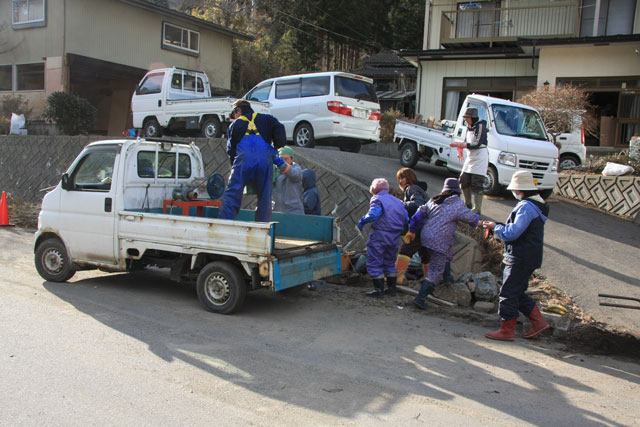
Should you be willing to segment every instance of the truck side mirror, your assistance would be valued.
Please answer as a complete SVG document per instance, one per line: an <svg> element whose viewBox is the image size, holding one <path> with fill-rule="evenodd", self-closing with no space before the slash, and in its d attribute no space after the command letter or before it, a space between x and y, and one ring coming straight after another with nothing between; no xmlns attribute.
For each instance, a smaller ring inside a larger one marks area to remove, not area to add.
<svg viewBox="0 0 640 427"><path fill-rule="evenodd" d="M62 176L61 181L61 185L62 189L67 190L69 190L71 186L70 184L69 177L68 173L64 173Z"/></svg>

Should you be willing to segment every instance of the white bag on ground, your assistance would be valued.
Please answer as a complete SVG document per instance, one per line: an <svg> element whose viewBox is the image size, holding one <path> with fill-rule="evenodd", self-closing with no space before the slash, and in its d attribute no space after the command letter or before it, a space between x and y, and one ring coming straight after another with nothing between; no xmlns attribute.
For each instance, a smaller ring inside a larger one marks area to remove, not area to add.
<svg viewBox="0 0 640 427"><path fill-rule="evenodd" d="M18 135L24 133L20 129L24 128L25 124L25 118L24 114L20 114L20 115L13 113L11 114L10 129L10 134Z"/></svg>
<svg viewBox="0 0 640 427"><path fill-rule="evenodd" d="M631 166L608 162L602 172L602 175L607 176L619 176L627 174L633 173L634 169Z"/></svg>

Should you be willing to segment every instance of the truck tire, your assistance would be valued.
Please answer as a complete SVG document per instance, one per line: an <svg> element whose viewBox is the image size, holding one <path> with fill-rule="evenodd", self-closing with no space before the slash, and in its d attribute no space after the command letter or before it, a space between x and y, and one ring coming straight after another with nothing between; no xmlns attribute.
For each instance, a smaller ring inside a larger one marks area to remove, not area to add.
<svg viewBox="0 0 640 427"><path fill-rule="evenodd" d="M574 169L578 167L580 164L580 160L575 156L570 154L567 154L560 156L558 168L562 170Z"/></svg>
<svg viewBox="0 0 640 427"><path fill-rule="evenodd" d="M215 261L206 265L199 273L196 287L199 300L208 311L223 314L230 314L239 309L242 305L246 296L247 290L247 285L244 277L237 267L227 262L221 261Z"/></svg>
<svg viewBox="0 0 640 427"><path fill-rule="evenodd" d="M219 119L216 117L212 117L205 120L202 125L201 129L201 133L202 137L207 138L219 138L221 134L221 127Z"/></svg>
<svg viewBox="0 0 640 427"><path fill-rule="evenodd" d="M540 196L545 200L549 198L553 193L554 189L546 189L544 190L540 190Z"/></svg>
<svg viewBox="0 0 640 427"><path fill-rule="evenodd" d="M500 184L499 184L497 171L492 165L488 165L487 174L485 180L483 188L485 194L491 196L495 196L499 194L502 189Z"/></svg>
<svg viewBox="0 0 640 427"><path fill-rule="evenodd" d="M401 147L400 152L401 150L400 162L404 167L413 168L417 163L419 161L417 148L413 142L405 142Z"/></svg>
<svg viewBox="0 0 640 427"><path fill-rule="evenodd" d="M146 137L162 137L162 129L158 122L155 118L151 118L146 120L143 126L143 135L146 139Z"/></svg>
<svg viewBox="0 0 640 427"><path fill-rule="evenodd" d="M312 148L315 146L314 133L313 129L311 125L307 123L302 123L297 126L294 132L293 136L293 140L296 146L306 148Z"/></svg>
<svg viewBox="0 0 640 427"><path fill-rule="evenodd" d="M41 277L48 281L55 282L63 282L68 280L73 277L76 271L72 267L67 251L63 243L58 238L50 238L39 244L35 253L35 265L37 270Z"/></svg>

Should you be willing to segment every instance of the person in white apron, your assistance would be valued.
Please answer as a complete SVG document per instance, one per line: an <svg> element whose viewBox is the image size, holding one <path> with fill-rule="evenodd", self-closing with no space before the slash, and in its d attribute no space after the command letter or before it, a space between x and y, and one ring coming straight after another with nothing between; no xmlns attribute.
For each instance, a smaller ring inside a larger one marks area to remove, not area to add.
<svg viewBox="0 0 640 427"><path fill-rule="evenodd" d="M466 134L465 142L454 142L449 145L452 147L459 148L463 148L467 150L467 157L464 163L459 180L464 202L468 208L473 210L476 214L481 214L481 209L483 198L483 186L488 167L489 159L487 145L487 133L485 120L479 120L478 111L476 108L470 107L466 111L463 117L467 124L468 130Z"/></svg>

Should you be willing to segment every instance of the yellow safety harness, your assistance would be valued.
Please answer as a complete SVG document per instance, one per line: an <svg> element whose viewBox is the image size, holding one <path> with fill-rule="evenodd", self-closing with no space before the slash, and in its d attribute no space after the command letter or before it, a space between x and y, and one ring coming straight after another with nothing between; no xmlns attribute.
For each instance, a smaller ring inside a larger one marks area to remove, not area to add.
<svg viewBox="0 0 640 427"><path fill-rule="evenodd" d="M249 123L245 135L249 135L253 134L256 135L260 135L254 122L255 118L256 118L258 113L254 112L250 121L246 116L240 116L239 119L243 120Z"/></svg>

